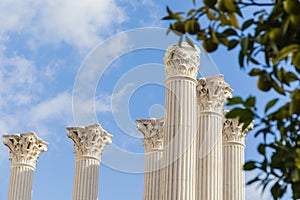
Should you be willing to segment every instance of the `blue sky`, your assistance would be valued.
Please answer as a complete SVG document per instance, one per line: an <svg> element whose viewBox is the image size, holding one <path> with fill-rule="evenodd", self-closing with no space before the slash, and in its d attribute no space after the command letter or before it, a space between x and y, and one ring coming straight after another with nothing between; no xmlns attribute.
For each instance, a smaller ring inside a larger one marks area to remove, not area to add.
<svg viewBox="0 0 300 200"><path fill-rule="evenodd" d="M0 135L32 131L49 143L47 152L41 154L34 177L33 200L71 199L72 193L74 169L74 158L72 141L66 137L66 127L97 122L113 136L113 145L104 149L103 162L100 168L99 199L110 200L124 199L129 200L142 199L143 191L143 150L140 133L135 130L134 120L140 118L159 117L163 115L164 95L164 84L163 58L165 47L178 41L174 36L165 36L165 29L169 25L160 20L165 14L165 6L169 4L171 8L183 10L191 7L191 2L180 3L169 0L162 1L156 0L91 0L81 1L63 0L57 1L47 0L43 1L29 0L20 1L12 0L2 0L0 6ZM201 56L200 74L205 75L214 75L219 70L234 90L234 94L246 97L250 94L260 95L259 103L263 103L274 94L260 93L255 86L255 80L250 78L238 68L236 52L227 52L225 48L220 48L218 52L211 55L216 67L204 52ZM0 199L6 199L9 180L9 157L8 148L0 144ZM257 158L256 149L257 143L250 134L247 141L246 159ZM269 193L262 197L256 187L251 186L247 188L247 199L270 199ZM253 176L252 172L247 177Z"/></svg>

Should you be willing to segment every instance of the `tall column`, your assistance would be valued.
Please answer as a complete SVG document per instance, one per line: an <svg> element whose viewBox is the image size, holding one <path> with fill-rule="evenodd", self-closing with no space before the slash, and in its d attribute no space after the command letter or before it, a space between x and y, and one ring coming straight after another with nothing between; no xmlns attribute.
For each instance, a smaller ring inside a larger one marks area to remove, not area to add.
<svg viewBox="0 0 300 200"><path fill-rule="evenodd" d="M198 79L197 91L198 103L198 123L197 146L197 196L197 200L222 200L222 161L222 146L223 108L224 101L231 96L232 91L228 84L224 82L223 74L211 77Z"/></svg>
<svg viewBox="0 0 300 200"><path fill-rule="evenodd" d="M163 200L196 200L196 145L195 141L196 135L196 86L197 82L196 77L198 72L198 68L200 60L200 51L197 47L193 48L186 43L182 43L181 46L177 45L170 46L167 50L164 58L166 77L165 83L166 87L165 112L165 122L163 160L163 167L164 167L162 175L163 186L162 197Z"/></svg>
<svg viewBox="0 0 300 200"><path fill-rule="evenodd" d="M152 119L136 120L137 124L137 129L143 133L144 137L143 142L144 140L145 154L145 162L144 185L144 200L157 200L161 199L160 194L161 189L162 185L160 180L161 164L160 164L163 154L162 149L163 151L163 134L164 118L154 118Z"/></svg>
<svg viewBox="0 0 300 200"><path fill-rule="evenodd" d="M225 119L223 126L223 200L245 200L245 176L243 168L244 162L246 132L254 127L252 123L246 130L242 131L242 125L238 123L238 119Z"/></svg>
<svg viewBox="0 0 300 200"><path fill-rule="evenodd" d="M10 179L8 195L8 200L32 200L32 192L33 178L36 164L38 160L40 153L47 151L47 147L48 143L45 142L41 139L37 137L35 133L31 132L27 132L29 133L10 135L3 135L4 139L4 143L10 150Z"/></svg>
<svg viewBox="0 0 300 200"><path fill-rule="evenodd" d="M66 136L73 140L74 144L75 162L75 170L73 192L73 200L98 200L98 185L99 173L100 159L105 145L111 144L111 140L112 136L108 133L98 124L93 125L76 127L68 127L67 130L68 132Z"/></svg>

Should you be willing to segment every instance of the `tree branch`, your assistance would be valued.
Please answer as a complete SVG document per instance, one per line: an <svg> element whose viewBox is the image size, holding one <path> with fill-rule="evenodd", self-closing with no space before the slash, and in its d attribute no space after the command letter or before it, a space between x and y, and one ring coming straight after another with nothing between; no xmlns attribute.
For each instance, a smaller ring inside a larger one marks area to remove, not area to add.
<svg viewBox="0 0 300 200"><path fill-rule="evenodd" d="M238 4L246 6L273 6L276 4L274 3L259 3L252 1L251 0L252 3L238 2L236 3Z"/></svg>

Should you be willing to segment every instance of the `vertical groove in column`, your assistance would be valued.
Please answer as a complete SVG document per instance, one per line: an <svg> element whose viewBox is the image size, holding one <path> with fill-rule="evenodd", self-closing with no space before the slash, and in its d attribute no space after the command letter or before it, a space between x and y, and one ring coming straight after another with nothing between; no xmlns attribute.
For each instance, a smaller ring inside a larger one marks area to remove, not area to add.
<svg viewBox="0 0 300 200"><path fill-rule="evenodd" d="M221 132L222 118L217 114L206 114L204 115L200 115L198 119L199 124L198 125L198 150L200 150L198 156L198 166L197 164L198 172L198 192L197 199L206 200L218 200L222 199L222 144L222 137Z"/></svg>
<svg viewBox="0 0 300 200"><path fill-rule="evenodd" d="M224 161L223 172L224 176L223 185L224 189L223 196L223 200L245 200L245 180L244 176L245 176L244 172L242 168L244 164L245 144L245 139L246 135L245 132L252 129L253 124L251 124L246 130L242 131L242 125L238 123L238 119L225 119L224 121L222 134L223 136L223 157Z"/></svg>
<svg viewBox="0 0 300 200"><path fill-rule="evenodd" d="M31 200L32 198L32 193L33 175L34 169L30 166L15 166L17 167L12 167L11 170L9 189L8 200L17 200L15 199L22 200Z"/></svg>
<svg viewBox="0 0 300 200"><path fill-rule="evenodd" d="M74 183L73 196L73 200L81 200L85 199L92 200L97 200L98 198L98 192L99 168L100 164L99 160L95 159L91 159L83 158L84 159L80 159L76 160L75 167L75 176Z"/></svg>
<svg viewBox="0 0 300 200"><path fill-rule="evenodd" d="M223 117L223 111L224 101L231 96L232 89L229 86L224 80L224 76L220 74L215 76L198 79L197 90L198 120L197 150L197 175L198 181L197 200L222 200L223 196L223 166L222 139Z"/></svg>
<svg viewBox="0 0 300 200"><path fill-rule="evenodd" d="M35 133L31 132L26 133L10 135L3 135L4 141L3 143L10 149L10 180L8 192L8 200L32 200L32 191L33 177L36 164L40 153L47 151L47 147L48 143L37 137Z"/></svg>
<svg viewBox="0 0 300 200"><path fill-rule="evenodd" d="M98 189L99 171L100 161L103 151L104 147L112 143L112 135L110 134L101 127L100 124L92 124L92 125L76 127L67 127L67 137L73 140L74 144L75 164L74 176L73 193L73 200L98 200Z"/></svg>
<svg viewBox="0 0 300 200"><path fill-rule="evenodd" d="M164 195L164 200L195 199L195 177L196 173L195 162L195 152L196 148L195 144L196 124L196 115L195 110L196 106L195 83L189 80L173 80L167 83L168 90L166 92L167 99L166 100L166 108L167 112L165 130L165 139L166 141L164 154L165 162L164 171L165 179L167 180L163 187Z"/></svg>
<svg viewBox="0 0 300 200"><path fill-rule="evenodd" d="M156 200L161 199L161 188L163 184L161 177L162 170L161 169L161 164L163 144L164 120L163 118L152 118L150 119L142 119L136 120L137 125L136 128L143 133L144 137L143 141L145 149L145 161L144 184L144 193L143 200Z"/></svg>
<svg viewBox="0 0 300 200"><path fill-rule="evenodd" d="M244 172L242 168L244 161L242 154L244 154L244 145L236 142L234 143L229 143L225 142L223 145L223 157L225 162L224 163L223 172L224 176L223 185L224 189L223 196L223 200L244 200L245 198L245 194L244 190L245 190L244 176Z"/></svg>

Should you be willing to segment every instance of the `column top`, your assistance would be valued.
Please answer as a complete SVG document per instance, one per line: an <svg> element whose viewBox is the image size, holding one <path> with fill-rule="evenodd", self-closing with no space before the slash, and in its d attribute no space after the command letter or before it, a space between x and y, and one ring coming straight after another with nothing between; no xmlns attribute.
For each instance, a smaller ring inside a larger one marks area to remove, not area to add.
<svg viewBox="0 0 300 200"><path fill-rule="evenodd" d="M147 153L163 149L163 137L164 119L162 118L153 118L149 119L144 119L136 120L137 125L136 128L143 133L144 136L143 143L144 141L145 153Z"/></svg>
<svg viewBox="0 0 300 200"><path fill-rule="evenodd" d="M112 135L110 134L102 128L100 124L93 124L93 125L74 127L67 127L67 137L73 140L74 144L74 152L76 156L76 158L87 157L91 157L100 160L101 156L102 155L104 146L112 143Z"/></svg>
<svg viewBox="0 0 300 200"><path fill-rule="evenodd" d="M182 41L181 45L178 44L169 46L166 51L164 58L165 70L167 78L174 76L187 76L196 79L198 73L198 69L200 62L200 50L197 46L193 47L188 44L189 43L183 42Z"/></svg>
<svg viewBox="0 0 300 200"><path fill-rule="evenodd" d="M21 134L3 135L4 140L3 142L10 150L10 157L11 165L14 166L24 165L28 165L34 168L35 168L37 162L39 157L40 152L46 152L48 143L39 138L34 132L28 132Z"/></svg>
<svg viewBox="0 0 300 200"><path fill-rule="evenodd" d="M232 94L233 90L231 89L229 84L224 81L224 75L220 74L215 76L204 78L202 78L198 79L198 83L196 88L197 90L197 97L199 109L201 111L212 111L222 113L224 103L227 99L232 97Z"/></svg>
<svg viewBox="0 0 300 200"><path fill-rule="evenodd" d="M247 132L253 129L253 123L251 123L243 132L242 129L243 124L240 124L237 118L231 119L229 119L225 118L223 124L223 129L222 133L223 139L223 143L237 142L238 143L245 144L246 136L246 132ZM227 110L225 111L224 112L224 117L229 111Z"/></svg>

